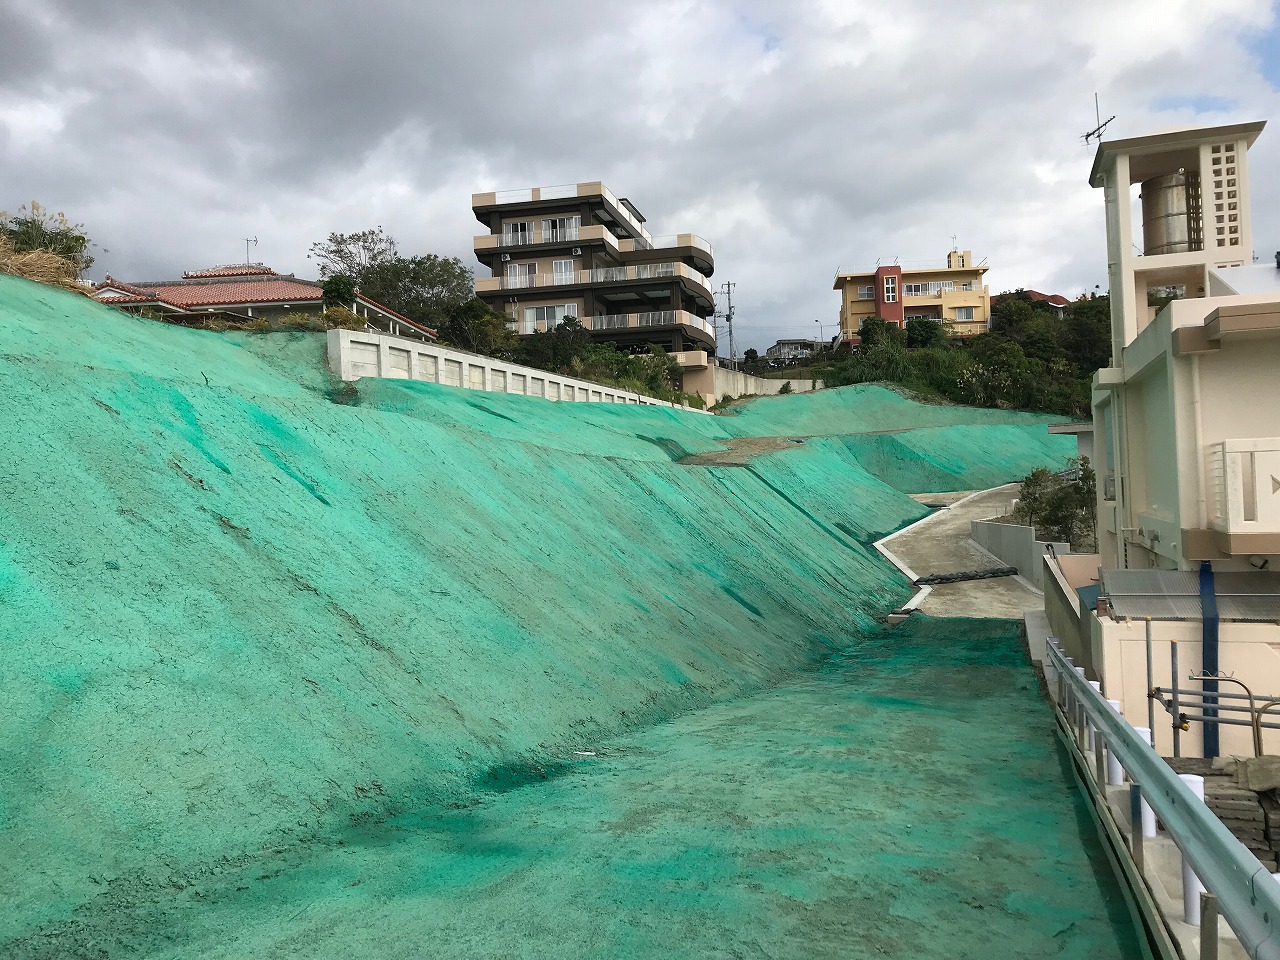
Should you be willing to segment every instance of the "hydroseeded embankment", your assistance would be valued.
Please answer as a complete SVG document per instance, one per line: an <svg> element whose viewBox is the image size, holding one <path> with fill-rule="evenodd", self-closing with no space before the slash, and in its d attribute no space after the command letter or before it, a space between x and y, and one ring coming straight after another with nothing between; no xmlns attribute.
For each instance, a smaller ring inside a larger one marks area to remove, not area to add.
<svg viewBox="0 0 1280 960"><path fill-rule="evenodd" d="M321 335L221 335L139 320L57 289L0 276L0 597L5 639L0 685L7 720L0 731L0 947L35 956L43 932L75 921L77 907L127 886L183 886L256 854L316 841L347 826L455 804L552 775L587 744L772 685L848 645L910 592L869 543L925 512L901 492L915 478L937 489L994 485L1071 455L1070 438L1049 437L1042 417L915 404L875 386L756 401L732 418L602 404L562 404L397 381L362 381L354 399L326 375ZM675 461L739 436L815 437L743 467L690 467Z"/></svg>

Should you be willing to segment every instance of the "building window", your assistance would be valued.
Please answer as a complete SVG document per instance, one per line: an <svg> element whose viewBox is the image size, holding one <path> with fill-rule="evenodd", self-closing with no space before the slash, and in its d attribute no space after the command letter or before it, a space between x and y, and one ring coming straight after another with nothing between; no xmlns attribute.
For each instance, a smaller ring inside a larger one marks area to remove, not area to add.
<svg viewBox="0 0 1280 960"><path fill-rule="evenodd" d="M860 285L858 288L858 300L875 300L875 289L874 284L871 285Z"/></svg>
<svg viewBox="0 0 1280 960"><path fill-rule="evenodd" d="M578 307L573 304L556 304L534 307L528 307L524 309L524 321L520 326L519 332L523 334L537 332L540 323L545 330L552 330L566 319L571 317L576 318L578 313Z"/></svg>
<svg viewBox="0 0 1280 960"><path fill-rule="evenodd" d="M968 307L956 307L956 321L974 321L974 308L970 306Z"/></svg>
<svg viewBox="0 0 1280 960"><path fill-rule="evenodd" d="M886 276L884 279L884 303L893 303L897 301L897 278L894 276Z"/></svg>
<svg viewBox="0 0 1280 960"><path fill-rule="evenodd" d="M510 288L522 288L535 286L537 266L536 262L529 262L525 263L508 263L506 270L506 280L505 287Z"/></svg>
<svg viewBox="0 0 1280 960"><path fill-rule="evenodd" d="M575 272L574 268L575 264L573 260L570 259L566 260L554 260L552 266L553 282L557 284L568 284L574 282L575 276Z"/></svg>
<svg viewBox="0 0 1280 960"><path fill-rule="evenodd" d="M579 233L581 221L580 214L568 217L542 219L542 242L575 241L579 239Z"/></svg>
<svg viewBox="0 0 1280 960"><path fill-rule="evenodd" d="M524 245L532 242L532 222L523 222L507 223L503 225L502 244L505 246Z"/></svg>

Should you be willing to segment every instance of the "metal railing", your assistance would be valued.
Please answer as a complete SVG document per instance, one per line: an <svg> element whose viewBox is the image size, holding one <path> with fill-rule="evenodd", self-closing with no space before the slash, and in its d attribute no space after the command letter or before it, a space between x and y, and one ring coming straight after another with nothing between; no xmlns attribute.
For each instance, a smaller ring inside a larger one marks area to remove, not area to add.
<svg viewBox="0 0 1280 960"><path fill-rule="evenodd" d="M669 262L570 271L503 276L499 278L481 278L481 280L499 280L498 289L525 289L539 287L578 284L587 284L682 277L694 281L710 292L710 281L701 273L681 263Z"/></svg>
<svg viewBox="0 0 1280 960"><path fill-rule="evenodd" d="M1115 756L1136 787L1135 796L1153 809L1201 883L1216 897L1221 911L1250 957L1260 960L1280 960L1280 940L1276 937L1280 920L1280 885L1254 856L1105 698L1083 677L1083 668L1078 668L1063 653L1055 638L1049 638L1045 661L1049 685L1069 721L1079 732L1079 740L1086 741L1086 731L1093 734L1098 768L1103 768L1101 757L1104 750ZM1133 829L1134 861L1141 867L1142 829Z"/></svg>
<svg viewBox="0 0 1280 960"><path fill-rule="evenodd" d="M660 326L680 324L691 326L714 335L714 328L705 320L687 311L655 311L643 313L618 315L597 315L590 318L591 330L607 330L649 326Z"/></svg>
<svg viewBox="0 0 1280 960"><path fill-rule="evenodd" d="M545 230L537 229L530 231L503 233L500 237L499 245L503 247L510 247L546 243L571 242L580 240L580 227Z"/></svg>

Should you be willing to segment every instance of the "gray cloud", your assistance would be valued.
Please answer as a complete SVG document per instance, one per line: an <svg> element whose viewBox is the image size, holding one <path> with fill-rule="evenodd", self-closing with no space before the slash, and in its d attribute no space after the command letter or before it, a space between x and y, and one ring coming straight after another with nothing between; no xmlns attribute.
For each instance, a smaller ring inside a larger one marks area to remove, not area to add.
<svg viewBox="0 0 1280 960"><path fill-rule="evenodd" d="M307 245L330 232L383 223L407 251L457 255L472 265L470 192L601 178L642 207L656 233L693 230L716 245L717 280L736 280L740 349L814 331L836 317L833 273L886 260L940 260L952 240L989 260L993 289L1026 286L1075 294L1105 280L1100 198L1084 183L1092 156L1077 137L1092 124L1092 92L1099 91L1119 137L1174 126L1272 118L1280 101L1250 45L1276 16L1266 0L1154 2L1002 5L997 19L984 4L809 2L510 3L181 3L0 0L0 208L36 198L84 222L101 247L99 269L123 277L165 276L243 256L242 236L259 236L258 257L280 268L308 275ZM1267 131L1253 152L1255 239L1264 254L1280 245L1279 129Z"/></svg>

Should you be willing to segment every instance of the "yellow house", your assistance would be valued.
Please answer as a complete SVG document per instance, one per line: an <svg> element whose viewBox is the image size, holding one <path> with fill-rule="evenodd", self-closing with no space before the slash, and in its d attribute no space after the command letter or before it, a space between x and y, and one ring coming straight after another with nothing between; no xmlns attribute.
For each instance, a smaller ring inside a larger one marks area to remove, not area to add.
<svg viewBox="0 0 1280 960"><path fill-rule="evenodd" d="M948 337L968 337L985 333L989 327L990 311L989 294L982 280L988 266L974 263L971 251L951 250L944 264L926 265L911 269L895 264L863 272L837 274L833 288L842 292L840 320L842 342L857 343L859 327L866 317L877 316L894 325L902 328L909 319L926 318L940 320Z"/></svg>

